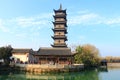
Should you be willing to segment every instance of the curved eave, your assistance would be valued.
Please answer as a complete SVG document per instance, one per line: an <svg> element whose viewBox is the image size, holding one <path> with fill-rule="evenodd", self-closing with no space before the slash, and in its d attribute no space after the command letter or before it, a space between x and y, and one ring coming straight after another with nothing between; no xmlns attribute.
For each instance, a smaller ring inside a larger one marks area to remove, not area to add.
<svg viewBox="0 0 120 80"><path fill-rule="evenodd" d="M51 44L52 47L61 48L67 48L67 45L53 45Z"/></svg>
<svg viewBox="0 0 120 80"><path fill-rule="evenodd" d="M55 22L57 21L51 23L55 24L53 25L60 24L64 24L66 28L67 26L66 22Z"/></svg>
<svg viewBox="0 0 120 80"><path fill-rule="evenodd" d="M59 18L64 18L67 22L66 16L62 15L58 16L60 15L55 16L57 15L53 15L54 19Z"/></svg>
<svg viewBox="0 0 120 80"><path fill-rule="evenodd" d="M56 24L67 24L67 21L63 20L65 21L55 21Z"/></svg>
<svg viewBox="0 0 120 80"><path fill-rule="evenodd" d="M53 9L55 13L58 12L62 12L66 13L66 9L64 10L59 10L61 9L57 10Z"/></svg>
<svg viewBox="0 0 120 80"><path fill-rule="evenodd" d="M61 31L64 31L66 35L68 33L66 29L53 29L52 27L53 32L59 31L63 32Z"/></svg>
<svg viewBox="0 0 120 80"><path fill-rule="evenodd" d="M60 37L50 36L54 39L65 39L63 40L68 41L67 37Z"/></svg>

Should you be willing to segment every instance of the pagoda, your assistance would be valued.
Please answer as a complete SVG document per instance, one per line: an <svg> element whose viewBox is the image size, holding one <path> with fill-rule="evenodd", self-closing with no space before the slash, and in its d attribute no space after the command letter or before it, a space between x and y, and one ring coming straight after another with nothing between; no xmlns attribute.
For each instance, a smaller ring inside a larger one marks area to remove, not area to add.
<svg viewBox="0 0 120 80"><path fill-rule="evenodd" d="M53 16L54 18L54 23L53 21L54 27L53 29L52 29L54 33L54 37L53 35L52 37L54 41L53 45L50 45L54 48L67 48L67 46L65 42L66 40L67 42L67 35L66 37L67 31L67 21L66 17L67 13L66 15L66 10L64 10L62 9L62 5L60 5L60 8L58 10L54 10L55 15Z"/></svg>

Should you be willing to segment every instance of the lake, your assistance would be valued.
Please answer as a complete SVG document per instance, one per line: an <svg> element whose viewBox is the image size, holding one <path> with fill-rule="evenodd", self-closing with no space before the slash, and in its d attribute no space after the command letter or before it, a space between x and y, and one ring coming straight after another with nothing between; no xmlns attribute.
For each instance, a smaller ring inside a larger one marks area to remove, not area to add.
<svg viewBox="0 0 120 80"><path fill-rule="evenodd" d="M79 72L65 73L52 73L36 74L29 73L19 72L0 72L0 80L120 80L120 68L114 68L110 69L110 67L108 70L104 70L102 71L97 69L93 70L88 70Z"/></svg>

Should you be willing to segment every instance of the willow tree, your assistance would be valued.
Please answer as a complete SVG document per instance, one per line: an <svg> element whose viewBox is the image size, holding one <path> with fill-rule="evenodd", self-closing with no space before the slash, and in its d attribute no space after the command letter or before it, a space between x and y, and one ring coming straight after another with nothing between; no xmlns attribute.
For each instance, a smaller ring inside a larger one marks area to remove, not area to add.
<svg viewBox="0 0 120 80"><path fill-rule="evenodd" d="M95 66L99 65L100 61L99 51L95 46L88 44L84 44L86 45L81 45L76 47L76 52L77 52L75 56L74 56L75 58L75 62L78 63L82 63L87 66Z"/></svg>

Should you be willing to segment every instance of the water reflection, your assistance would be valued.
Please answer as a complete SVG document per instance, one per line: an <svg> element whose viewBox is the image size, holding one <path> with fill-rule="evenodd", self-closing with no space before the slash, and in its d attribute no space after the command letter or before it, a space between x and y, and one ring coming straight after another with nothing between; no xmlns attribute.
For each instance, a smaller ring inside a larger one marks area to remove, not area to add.
<svg viewBox="0 0 120 80"><path fill-rule="evenodd" d="M106 69L104 70L105 69L101 70L96 69L94 70L88 70L80 72L66 73L51 73L37 74L29 73L21 72L11 71L13 72L9 71L11 72L7 71L0 71L0 80L120 80L119 73L120 75L120 68L114 68L110 69L110 67L107 71Z"/></svg>
<svg viewBox="0 0 120 80"><path fill-rule="evenodd" d="M15 73L17 72L10 73L7 75L0 75L0 80L99 80L98 73L98 71L94 70L89 71L78 72L70 73L50 73L38 74L24 73L20 73L22 72L18 73L19 72Z"/></svg>

